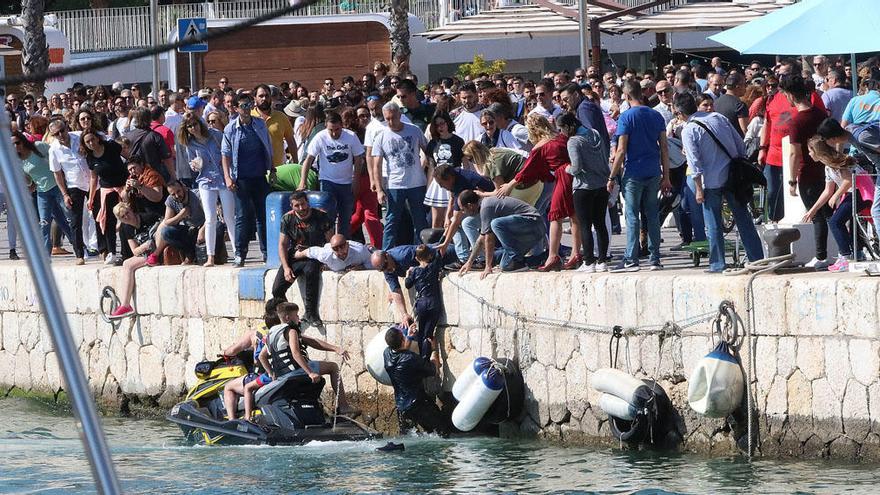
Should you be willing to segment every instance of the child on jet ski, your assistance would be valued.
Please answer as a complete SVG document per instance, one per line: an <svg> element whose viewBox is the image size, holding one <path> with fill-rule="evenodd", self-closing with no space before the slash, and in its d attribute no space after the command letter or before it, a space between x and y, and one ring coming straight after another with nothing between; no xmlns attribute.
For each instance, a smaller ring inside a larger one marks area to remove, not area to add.
<svg viewBox="0 0 880 495"><path fill-rule="evenodd" d="M231 420L236 419L236 406L239 396L244 396L247 385L256 382L261 382L261 386L271 381L269 376L266 372L268 368L259 368L259 355L264 346L265 339L268 334L268 329L280 323L276 310L277 305L284 299L272 298L265 304L264 323L263 328L256 330L248 330L233 344L223 350L222 355L229 359L248 349L253 349L254 372L248 374L241 379L230 380L224 387L224 402L226 406L227 418ZM250 416L246 414L245 419L249 420Z"/></svg>
<svg viewBox="0 0 880 495"><path fill-rule="evenodd" d="M264 347L259 356L259 360L275 380L290 373L309 376L315 384L319 381L321 375L330 375L332 388L339 398L337 414L355 416L361 412L353 408L348 404L340 377L340 368L335 362L310 360L307 351L309 347L339 354L345 362L350 358L348 351L319 339L302 335L297 304L286 302L278 305L277 313L281 323L271 328Z"/></svg>

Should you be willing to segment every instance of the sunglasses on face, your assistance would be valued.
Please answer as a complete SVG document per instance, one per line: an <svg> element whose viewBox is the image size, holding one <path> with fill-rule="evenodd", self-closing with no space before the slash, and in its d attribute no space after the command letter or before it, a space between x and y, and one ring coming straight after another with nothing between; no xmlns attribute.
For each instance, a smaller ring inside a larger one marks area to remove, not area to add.
<svg viewBox="0 0 880 495"><path fill-rule="evenodd" d="M83 115L85 116L80 116L78 120L82 121L85 120L92 120L92 118L91 116Z"/></svg>
<svg viewBox="0 0 880 495"><path fill-rule="evenodd" d="M209 119L206 121L210 124L213 124L218 123L218 120L216 119Z"/></svg>
<svg viewBox="0 0 880 495"><path fill-rule="evenodd" d="M197 127L197 124L195 123L190 123L185 126L189 129L192 129Z"/></svg>
<svg viewBox="0 0 880 495"><path fill-rule="evenodd" d="M224 80L219 81L220 84L228 84L228 81Z"/></svg>

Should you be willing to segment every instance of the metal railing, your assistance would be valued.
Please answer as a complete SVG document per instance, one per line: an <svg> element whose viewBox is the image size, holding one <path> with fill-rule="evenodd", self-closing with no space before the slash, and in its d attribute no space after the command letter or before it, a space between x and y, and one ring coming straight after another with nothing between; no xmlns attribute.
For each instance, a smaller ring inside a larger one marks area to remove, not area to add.
<svg viewBox="0 0 880 495"><path fill-rule="evenodd" d="M57 17L57 27L67 35L72 53L134 49L151 45L149 7L126 7L117 8L72 10L52 12ZM238 0L229 2L214 0L210 2L164 5L159 7L159 41L163 43L176 28L177 18L204 17L210 19L236 19L252 17L289 5L288 0ZM461 18L480 14L484 11L503 6L532 5L531 0L409 0L409 12L421 20L427 30ZM292 13L287 16L321 16L388 12L389 0L321 0L316 3ZM695 0L672 0L667 6L655 7L650 12L693 2ZM616 0L621 4L629 6L644 4L647 0ZM577 0L556 0L562 5L577 6Z"/></svg>
<svg viewBox="0 0 880 495"><path fill-rule="evenodd" d="M57 18L57 27L67 35L72 53L134 49L151 45L149 7L128 7L124 8L88 9L52 12ZM213 2L165 5L159 7L159 41L163 42L176 30L177 18L194 17L204 17L210 19L235 19L253 17L289 5L288 0L239 0L231 2ZM309 16L381 13L388 12L388 0L322 0L314 4L292 13L287 16ZM438 26L439 13L437 0L409 0L409 11L421 20L428 30Z"/></svg>

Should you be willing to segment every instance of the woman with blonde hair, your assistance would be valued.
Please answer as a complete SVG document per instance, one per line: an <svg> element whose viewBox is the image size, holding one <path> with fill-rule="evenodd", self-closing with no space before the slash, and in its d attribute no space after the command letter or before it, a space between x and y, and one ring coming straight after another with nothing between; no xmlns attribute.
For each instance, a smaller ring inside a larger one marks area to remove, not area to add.
<svg viewBox="0 0 880 495"><path fill-rule="evenodd" d="M217 203L219 198L230 239L234 247L236 241L234 225L235 211L235 197L233 192L227 189L221 163L221 145L224 133L213 127L209 127L192 112L187 112L178 130L177 138L180 145L185 148L190 167L197 175L195 180L205 217L205 234L207 261L204 266L214 266L217 231Z"/></svg>
<svg viewBox="0 0 880 495"><path fill-rule="evenodd" d="M500 197L510 195L519 184L530 186L539 181L548 184L553 183L547 216L550 223L548 257L544 265L537 269L541 272L575 269L582 261L580 227L574 211L572 185L573 177L564 170L570 165L567 147L568 136L561 133L557 135L551 124L545 117L533 113L527 117L527 127L530 141L534 146L528 158L522 168L511 181L498 188L496 195ZM568 260L564 264L558 254L562 233L562 221L569 217L571 224L573 249ZM545 210L544 198L550 187L547 187L536 207L543 214Z"/></svg>
<svg viewBox="0 0 880 495"><path fill-rule="evenodd" d="M205 118L208 125L208 127L218 130L222 133L228 123L228 119L225 113L216 110L208 113Z"/></svg>
<svg viewBox="0 0 880 495"><path fill-rule="evenodd" d="M490 149L479 141L473 140L465 144L463 151L464 161L472 164L475 170L492 180L497 189L510 181L522 170L526 157L520 152L506 148L494 148ZM510 192L510 196L521 200L533 206L537 203L543 189L543 183L538 182L528 187L520 184Z"/></svg>

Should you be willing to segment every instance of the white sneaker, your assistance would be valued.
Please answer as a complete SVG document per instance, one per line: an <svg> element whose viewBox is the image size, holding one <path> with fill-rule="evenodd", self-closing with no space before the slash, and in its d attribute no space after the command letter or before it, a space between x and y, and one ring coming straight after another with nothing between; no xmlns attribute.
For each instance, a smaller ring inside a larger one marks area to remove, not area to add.
<svg viewBox="0 0 880 495"><path fill-rule="evenodd" d="M595 265L595 271L598 272L605 272L607 271L607 267L605 263L601 262L600 262Z"/></svg>
<svg viewBox="0 0 880 495"><path fill-rule="evenodd" d="M598 270L595 268L597 268L595 263L591 264L587 264L585 261L576 271L578 272L587 273L594 273Z"/></svg>
<svg viewBox="0 0 880 495"><path fill-rule="evenodd" d="M116 256L112 254L108 254L105 258L104 263L106 265L111 265L115 264L116 260Z"/></svg>
<svg viewBox="0 0 880 495"><path fill-rule="evenodd" d="M813 268L818 271L819 270L824 270L828 268L832 263L826 259L820 260L814 257L804 266L807 268Z"/></svg>

